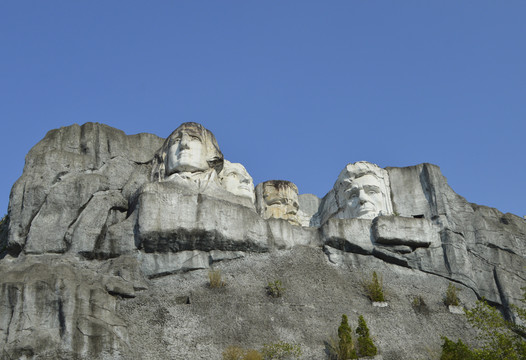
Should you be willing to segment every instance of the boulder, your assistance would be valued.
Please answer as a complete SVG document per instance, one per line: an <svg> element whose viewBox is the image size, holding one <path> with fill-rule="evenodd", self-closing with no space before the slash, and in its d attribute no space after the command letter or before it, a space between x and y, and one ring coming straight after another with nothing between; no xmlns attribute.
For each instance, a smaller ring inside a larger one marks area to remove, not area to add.
<svg viewBox="0 0 526 360"><path fill-rule="evenodd" d="M404 245L412 247L429 247L432 243L436 244L440 242L439 232L439 228L430 221L422 218L411 218L396 216L379 216L373 220L372 227L373 236L376 243L388 245Z"/></svg>
<svg viewBox="0 0 526 360"><path fill-rule="evenodd" d="M146 252L174 252L190 250L201 250L254 251L259 252L268 250L268 241L269 237L267 224L255 211L249 208L218 199L209 195L197 193L171 182L157 182L147 184L142 188L138 197L137 214L137 234L139 247Z"/></svg>

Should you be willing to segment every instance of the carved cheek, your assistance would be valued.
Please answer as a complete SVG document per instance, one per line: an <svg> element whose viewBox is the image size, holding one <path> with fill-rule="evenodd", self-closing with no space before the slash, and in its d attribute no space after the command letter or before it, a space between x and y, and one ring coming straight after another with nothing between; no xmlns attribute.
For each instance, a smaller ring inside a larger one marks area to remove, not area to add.
<svg viewBox="0 0 526 360"><path fill-rule="evenodd" d="M382 207L383 201L383 197L381 193L377 193L373 195L372 194L371 199L372 201L375 206L379 209Z"/></svg>
<svg viewBox="0 0 526 360"><path fill-rule="evenodd" d="M167 159L168 167L170 168L174 166L174 165L177 161L177 150L178 146L175 144L171 146L170 146L168 150Z"/></svg>
<svg viewBox="0 0 526 360"><path fill-rule="evenodd" d="M352 195L354 196L350 196L348 203L350 207L355 208L357 208L359 205L359 198L360 197Z"/></svg>

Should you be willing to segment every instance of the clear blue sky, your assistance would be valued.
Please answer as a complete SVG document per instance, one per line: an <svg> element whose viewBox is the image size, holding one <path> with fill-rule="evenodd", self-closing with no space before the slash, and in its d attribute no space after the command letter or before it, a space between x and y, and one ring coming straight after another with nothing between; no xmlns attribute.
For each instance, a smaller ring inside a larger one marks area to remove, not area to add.
<svg viewBox="0 0 526 360"><path fill-rule="evenodd" d="M150 132L166 138L181 122L198 121L214 133L227 160L244 163L256 183L273 178L294 181L301 192L323 196L331 187L346 163L364 160L383 166L407 166L428 162L439 165L452 188L469 201L526 216L526 158L526 1L306 1L173 1L0 1L0 99L2 174L0 181L0 212L6 213L10 189L22 172L25 154L51 129L76 123L99 122L124 130L128 134Z"/></svg>

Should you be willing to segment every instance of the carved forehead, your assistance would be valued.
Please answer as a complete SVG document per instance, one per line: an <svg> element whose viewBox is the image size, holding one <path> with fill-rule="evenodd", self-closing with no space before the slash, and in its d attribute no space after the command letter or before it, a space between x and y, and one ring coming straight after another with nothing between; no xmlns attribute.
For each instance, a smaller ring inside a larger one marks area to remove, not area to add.
<svg viewBox="0 0 526 360"><path fill-rule="evenodd" d="M232 163L227 160L224 161L223 171L223 175L228 175L232 173L235 173L244 175L248 176L249 175L246 169L242 164L238 163Z"/></svg>
<svg viewBox="0 0 526 360"><path fill-rule="evenodd" d="M271 181L264 182L263 185L264 192L286 192L291 190L292 192L297 194L298 192L297 186L293 183L289 181L281 180L269 180Z"/></svg>
<svg viewBox="0 0 526 360"><path fill-rule="evenodd" d="M355 163L348 164L340 174L339 178L340 180L349 179L356 179L368 175L372 175L380 179L384 179L384 170L375 164L370 163L366 162L357 162Z"/></svg>
<svg viewBox="0 0 526 360"><path fill-rule="evenodd" d="M351 186L352 187L363 187L372 186L380 188L383 184L382 183L382 179L376 176L375 174L368 173L363 175L362 175L353 179L349 179L343 182L348 182Z"/></svg>
<svg viewBox="0 0 526 360"><path fill-rule="evenodd" d="M212 132L205 128L200 124L192 122L188 122L182 124L170 134L170 135L165 141L163 145L163 151L167 151L168 148L172 145L174 141L180 134L184 133L191 136L196 136L200 138L210 156L215 156L222 161L220 161L220 167L218 170L219 172L223 165L223 156L220 150L217 142Z"/></svg>
<svg viewBox="0 0 526 360"><path fill-rule="evenodd" d="M215 142L215 138L213 134L208 130L198 123L189 122L182 124L176 129L171 133L167 140L171 141L172 140L177 137L183 133L185 133L189 135L196 136L203 140L207 139L211 140L212 143Z"/></svg>

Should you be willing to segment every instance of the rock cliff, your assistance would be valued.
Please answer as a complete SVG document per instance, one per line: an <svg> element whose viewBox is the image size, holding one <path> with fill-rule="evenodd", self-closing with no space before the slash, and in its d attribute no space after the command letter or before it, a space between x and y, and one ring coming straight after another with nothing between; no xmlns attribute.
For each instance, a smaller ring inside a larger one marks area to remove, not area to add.
<svg viewBox="0 0 526 360"><path fill-rule="evenodd" d="M11 191L8 216L0 225L1 273L0 314L1 358L64 359L220 359L222 350L230 345L253 347L280 340L300 344L307 359L327 359L326 343L335 333L344 312L355 324L360 313L364 316L384 359L411 359L432 358L440 352L440 334L473 342L474 334L462 315L450 313L442 300L450 281L460 288L461 303L468 308L481 296L500 309L509 320L515 320L510 304L519 304L522 287L526 286L526 219L465 201L450 188L438 167L431 164L382 169L365 161L347 164L323 200L311 194L299 194L296 185L279 179L255 186L244 166L225 161L215 136L199 124L184 123L165 139L149 134L128 135L106 125L89 123L52 130L28 154L23 172ZM363 283L374 270L382 275L388 302L385 308L374 307L363 291ZM209 269L221 270L227 286L215 290L207 286ZM287 291L277 300L266 295L266 284L280 278ZM421 295L428 305L423 309L414 307L412 301Z"/></svg>

